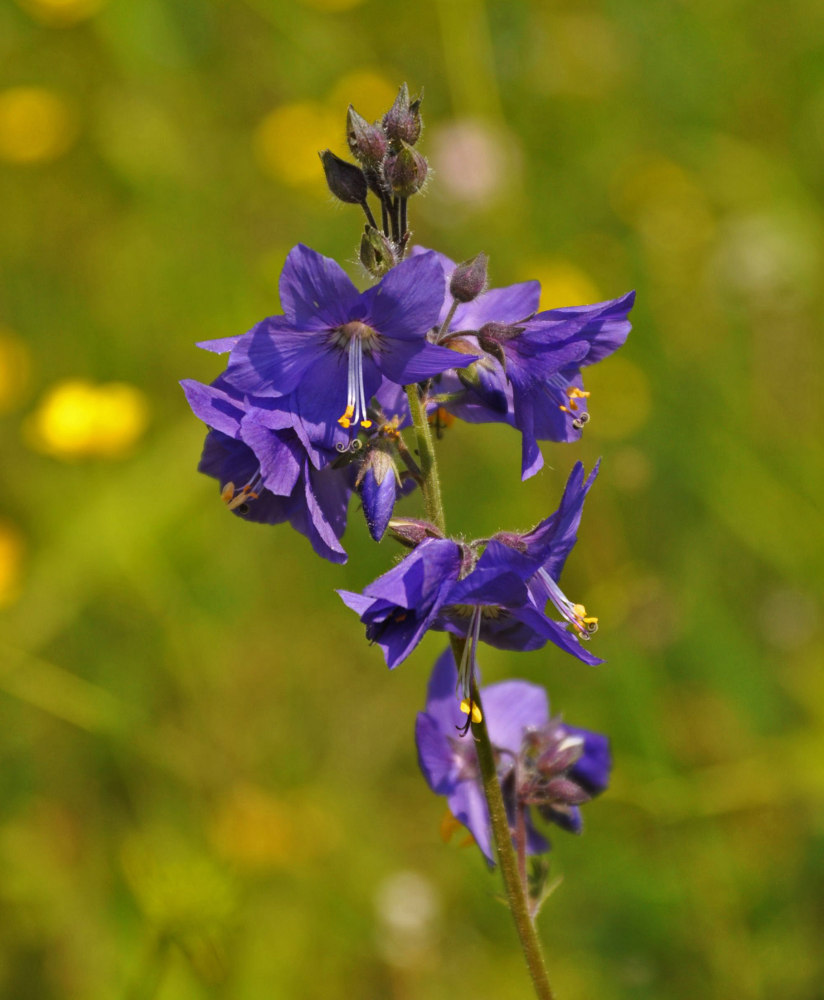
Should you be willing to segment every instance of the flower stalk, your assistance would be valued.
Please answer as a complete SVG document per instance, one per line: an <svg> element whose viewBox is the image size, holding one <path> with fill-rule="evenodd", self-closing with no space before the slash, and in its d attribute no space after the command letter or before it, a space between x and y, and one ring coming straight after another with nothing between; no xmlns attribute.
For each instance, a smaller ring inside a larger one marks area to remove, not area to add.
<svg viewBox="0 0 824 1000"><path fill-rule="evenodd" d="M497 775L493 749L488 733L475 676L471 678L470 699L481 711L480 721L470 723L475 742L484 793L489 810L492 830L508 903L537 997L541 1000L554 1000L537 931L530 914L525 882L520 878L518 860L513 846L500 784ZM422 478L421 487L428 519L445 533L445 517L435 450L423 402L416 385L409 385L406 390L418 447ZM455 662L460 664L466 639L450 636Z"/></svg>

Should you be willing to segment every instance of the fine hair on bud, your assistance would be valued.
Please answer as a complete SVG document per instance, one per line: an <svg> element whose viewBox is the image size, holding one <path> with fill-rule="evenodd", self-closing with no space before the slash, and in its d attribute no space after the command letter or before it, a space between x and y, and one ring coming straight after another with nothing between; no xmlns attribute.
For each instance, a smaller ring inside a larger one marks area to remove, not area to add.
<svg viewBox="0 0 824 1000"><path fill-rule="evenodd" d="M425 184L428 173L428 164L425 158L408 144L404 142L396 154L392 155L388 158L386 166L386 176L394 193L403 198L407 198L419 192Z"/></svg>
<svg viewBox="0 0 824 1000"><path fill-rule="evenodd" d="M381 124L370 124L350 105L348 109L346 131L348 145L353 155L366 167L374 169L378 168L385 158L390 144Z"/></svg>
<svg viewBox="0 0 824 1000"><path fill-rule="evenodd" d="M374 277L379 278L385 275L398 261L396 250L390 239L372 225L366 225L362 235L359 250L359 260L366 270Z"/></svg>
<svg viewBox="0 0 824 1000"><path fill-rule="evenodd" d="M485 290L487 283L487 267L488 259L486 254L482 252L458 265L452 275L450 282L450 293L454 299L461 303L466 303L472 301Z"/></svg>
<svg viewBox="0 0 824 1000"><path fill-rule="evenodd" d="M399 148L402 142L414 146L420 137L423 125L420 109L422 94L410 102L409 92L407 84L403 82L394 103L383 119L383 126L386 134L394 148Z"/></svg>

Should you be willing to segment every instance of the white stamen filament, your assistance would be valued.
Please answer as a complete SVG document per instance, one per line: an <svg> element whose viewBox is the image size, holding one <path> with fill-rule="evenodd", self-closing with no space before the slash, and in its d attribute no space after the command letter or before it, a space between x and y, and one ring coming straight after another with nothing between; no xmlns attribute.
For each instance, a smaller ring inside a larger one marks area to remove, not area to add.
<svg viewBox="0 0 824 1000"><path fill-rule="evenodd" d="M347 401L345 413L337 420L344 428L348 428L354 423L366 428L370 427L372 422L368 419L363 372L363 349L361 337L356 334L350 337L348 345Z"/></svg>
<svg viewBox="0 0 824 1000"><path fill-rule="evenodd" d="M549 599L565 620L571 624L576 633L582 638L586 639L598 629L598 618L587 615L586 608L580 604L574 604L564 595L559 586L546 569L542 567L538 572L539 577L547 588Z"/></svg>
<svg viewBox="0 0 824 1000"><path fill-rule="evenodd" d="M458 682L463 699L471 699L471 684L475 673L477 648L482 618L482 606L474 606L467 631L467 636L458 670Z"/></svg>

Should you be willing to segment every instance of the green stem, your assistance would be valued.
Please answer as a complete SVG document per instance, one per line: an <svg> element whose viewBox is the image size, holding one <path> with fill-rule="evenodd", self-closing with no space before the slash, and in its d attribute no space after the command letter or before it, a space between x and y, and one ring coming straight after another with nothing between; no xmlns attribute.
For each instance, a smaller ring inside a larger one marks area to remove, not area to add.
<svg viewBox="0 0 824 1000"><path fill-rule="evenodd" d="M482 720L471 725L479 762L484 792L488 806L497 855L512 916L537 997L541 1000L554 1000L540 943L535 926L530 915L525 885L519 875L518 863L511 836L500 784L497 775L493 749L488 733L476 681L473 676L471 683L470 698L481 710ZM423 476L422 489L427 515L430 521L445 533L445 519L435 451L423 403L416 385L406 387L411 415L417 439L421 470ZM460 663L465 640L451 635L450 639L456 664Z"/></svg>
<svg viewBox="0 0 824 1000"><path fill-rule="evenodd" d="M445 520L435 450L423 402L415 384L405 387L417 441L421 473L423 477L422 489L427 517L445 535Z"/></svg>

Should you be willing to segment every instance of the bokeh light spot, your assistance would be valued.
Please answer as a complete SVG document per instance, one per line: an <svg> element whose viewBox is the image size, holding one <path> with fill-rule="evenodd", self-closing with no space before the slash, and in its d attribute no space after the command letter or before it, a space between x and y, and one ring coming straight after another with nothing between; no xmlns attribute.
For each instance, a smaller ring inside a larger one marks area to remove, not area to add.
<svg viewBox="0 0 824 1000"><path fill-rule="evenodd" d="M31 367L29 351L21 338L8 329L0 327L0 414L12 410L21 400L28 384Z"/></svg>
<svg viewBox="0 0 824 1000"><path fill-rule="evenodd" d="M398 87L377 71L362 70L346 74L335 85L330 95L329 104L337 113L350 104L369 122L381 118L392 105L397 95Z"/></svg>
<svg viewBox="0 0 824 1000"><path fill-rule="evenodd" d="M63 98L48 89L39 87L13 87L0 93L0 159L11 163L24 164L45 162L55 159L65 153L72 143L76 133L74 116Z"/></svg>
<svg viewBox="0 0 824 1000"><path fill-rule="evenodd" d="M88 457L114 458L127 454L142 435L148 422L148 405L144 394L136 387L122 383L92 384L80 379L62 381L51 388L25 426L27 440L37 450L61 459Z"/></svg>
<svg viewBox="0 0 824 1000"><path fill-rule="evenodd" d="M23 537L15 526L7 521L0 521L0 607L4 607L14 602L19 597L24 548Z"/></svg>
<svg viewBox="0 0 824 1000"><path fill-rule="evenodd" d="M634 433L648 420L652 406L651 392L646 374L638 365L620 356L610 357L603 365L590 366L584 370L585 387L590 391L589 410L591 417L584 434L606 439L622 439Z"/></svg>
<svg viewBox="0 0 824 1000"><path fill-rule="evenodd" d="M481 120L465 119L445 123L434 130L431 161L437 170L439 198L452 198L468 204L477 204L504 192L505 186L514 184L520 171L521 161L519 142L514 136Z"/></svg>
<svg viewBox="0 0 824 1000"><path fill-rule="evenodd" d="M339 114L335 114L316 102L298 102L277 107L261 121L254 133L254 145L261 166L266 173L293 186L315 185L319 191L326 191L323 171L318 156L318 151L328 148L340 151L344 135L344 122Z"/></svg>
<svg viewBox="0 0 824 1000"><path fill-rule="evenodd" d="M572 263L562 259L546 259L538 261L529 269L529 273L540 281L541 287L540 309L544 310L569 306L576 306L595 303L600 300L601 296L595 283L583 270Z"/></svg>
<svg viewBox="0 0 824 1000"><path fill-rule="evenodd" d="M41 23L53 27L67 27L89 18L98 12L104 5L107 0L18 0L19 5Z"/></svg>

